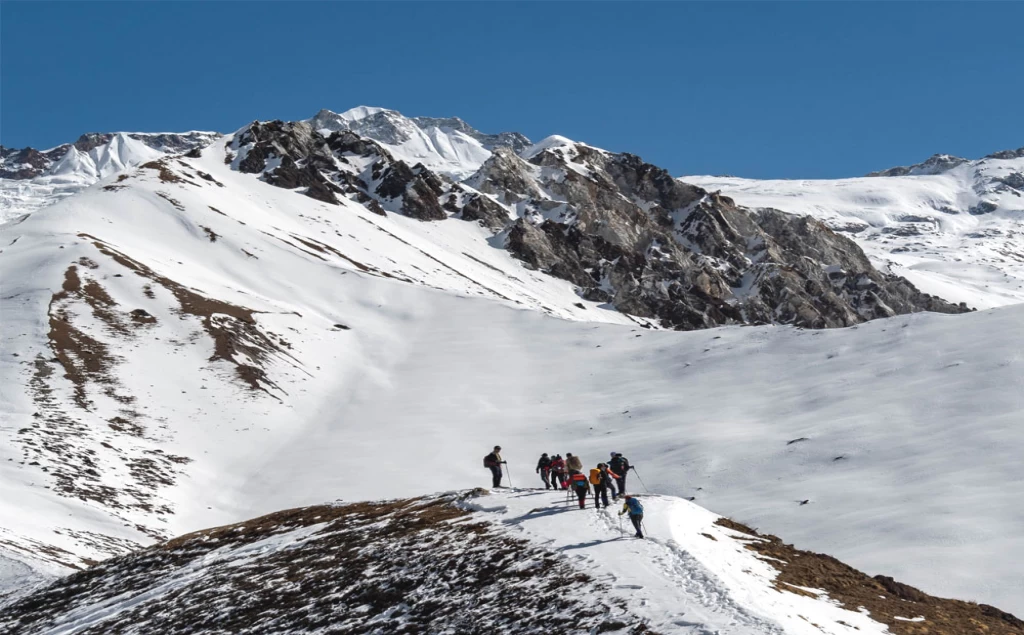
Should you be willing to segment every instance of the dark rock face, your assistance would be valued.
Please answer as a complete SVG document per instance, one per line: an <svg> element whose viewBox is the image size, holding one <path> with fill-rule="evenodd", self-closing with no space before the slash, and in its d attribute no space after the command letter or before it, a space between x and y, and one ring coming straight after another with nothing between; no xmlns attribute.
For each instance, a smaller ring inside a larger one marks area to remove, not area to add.
<svg viewBox="0 0 1024 635"><path fill-rule="evenodd" d="M753 211L737 206L731 199L676 180L666 171L630 154L617 154L556 138L525 160L509 147L499 146L477 172L461 183L453 183L419 164L412 167L390 155L380 144L349 129L334 131L326 139L306 122L285 122L254 123L233 142L240 152L239 170L260 174L268 183L287 188L307 187L306 194L332 203L342 194L380 214L389 209L423 221L441 221L451 216L480 223L496 233L506 232L506 248L529 267L572 282L582 297L605 303L630 314L659 321L665 328L696 329L728 324L786 323L812 328L842 327L877 318L918 311L959 312L967 310L918 291L907 280L878 272L854 242L812 219L767 209ZM395 123L392 116L381 112L376 123Z"/></svg>
<svg viewBox="0 0 1024 635"><path fill-rule="evenodd" d="M968 213L972 215L982 215L991 213L997 210L998 206L993 203L986 201L982 201L968 209Z"/></svg>
<svg viewBox="0 0 1024 635"><path fill-rule="evenodd" d="M880 171L872 172L866 175L869 177L880 177L903 176L912 174L919 175L940 174L960 165L967 162L967 159L951 155L941 154L935 154L924 162L910 166L902 166Z"/></svg>
<svg viewBox="0 0 1024 635"><path fill-rule="evenodd" d="M992 159L1003 159L1001 160L1020 158L1024 158L1024 146L1015 150L1006 150L1000 151L987 155L983 158Z"/></svg>
<svg viewBox="0 0 1024 635"><path fill-rule="evenodd" d="M508 157L499 157L466 182L501 199L536 212L515 220L509 231L506 247L529 266L575 283L587 299L607 302L630 314L657 319L668 328L695 329L733 323L787 323L813 328L849 326L870 319L917 311L959 312L966 310L919 292L907 280L877 272L856 244L809 217L799 217L768 209L752 211L739 207L729 198L674 180L664 171L628 154L617 155L579 145L545 150L529 161L550 176L542 177ZM554 207L526 198L527 193L547 191L560 202Z"/></svg>
<svg viewBox="0 0 1024 635"><path fill-rule="evenodd" d="M487 196L479 194L474 194L468 198L462 210L461 216L462 220L479 221L485 226L496 231L502 230L511 220L507 210Z"/></svg>
<svg viewBox="0 0 1024 635"><path fill-rule="evenodd" d="M335 192L343 192L342 188L328 181L319 170L334 168L334 160L324 138L304 122L291 122L274 121L265 123L254 122L233 141L242 155L237 168L242 172L263 175L264 180L273 185L287 189L305 187L307 196L327 203L339 204ZM268 163L274 159L279 159L279 164L268 171Z"/></svg>
<svg viewBox="0 0 1024 635"><path fill-rule="evenodd" d="M1001 179L1001 183L1013 189L1024 191L1024 174L1018 172L1014 172Z"/></svg>
<svg viewBox="0 0 1024 635"><path fill-rule="evenodd" d="M0 147L0 178L21 179L29 179L41 175L56 160L33 148L26 148L19 150L4 148Z"/></svg>
<svg viewBox="0 0 1024 635"><path fill-rule="evenodd" d="M338 203L337 194L346 195L379 215L386 214L384 206L408 216L426 221L444 220L449 216L440 200L453 188L452 184L420 164L411 167L403 161L397 160L378 143L348 130L335 131L326 138L306 122L254 122L231 142L239 154L238 169L243 172L261 175L269 184L289 189L306 187L306 195L325 202ZM278 163L270 168L272 160Z"/></svg>

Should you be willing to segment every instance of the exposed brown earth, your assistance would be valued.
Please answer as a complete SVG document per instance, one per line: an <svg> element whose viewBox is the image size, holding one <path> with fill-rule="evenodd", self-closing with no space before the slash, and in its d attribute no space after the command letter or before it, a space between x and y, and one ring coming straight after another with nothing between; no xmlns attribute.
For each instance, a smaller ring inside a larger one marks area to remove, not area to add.
<svg viewBox="0 0 1024 635"><path fill-rule="evenodd" d="M267 376L262 366L274 352L287 355L275 342L259 329L255 317L256 312L250 309L204 296L164 276L158 274L147 266L118 251L97 238L82 233L80 237L91 240L96 248L122 266L170 291L179 302L179 311L183 314L198 317L214 342L214 352L209 361L225 361L236 365L236 375L252 389L269 392L268 388L278 388ZM239 359L253 360L252 364Z"/></svg>
<svg viewBox="0 0 1024 635"><path fill-rule="evenodd" d="M871 619L886 624L895 635L1024 635L1024 621L989 605L933 597L915 588L881 575L871 577L827 555L797 549L772 535L762 535L742 524L723 518L716 523L751 537L746 543L746 548L765 556L765 561L780 571L774 585L779 591L817 596L798 587L823 590L832 599L849 610L856 611L862 607L868 611ZM924 621L905 621L924 616Z"/></svg>

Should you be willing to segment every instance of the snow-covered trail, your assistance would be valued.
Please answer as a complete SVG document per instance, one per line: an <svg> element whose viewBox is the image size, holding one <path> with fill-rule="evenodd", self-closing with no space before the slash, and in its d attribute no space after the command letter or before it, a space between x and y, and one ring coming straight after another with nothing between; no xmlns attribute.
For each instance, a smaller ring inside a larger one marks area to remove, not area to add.
<svg viewBox="0 0 1024 635"><path fill-rule="evenodd" d="M770 584L777 573L734 538L736 533L715 523L716 515L686 501L672 497L644 496L646 540L634 539L629 520L617 515L621 501L610 508L595 509L593 498L588 496L586 509L579 509L574 495L569 502L562 491L513 489L496 491L489 496L471 500L467 506L518 535L569 557L576 568L611 587L611 595L623 598L631 611L649 619L648 626L658 632L700 635L801 635L887 633L886 627L864 615L839 608L827 600L775 591Z"/></svg>

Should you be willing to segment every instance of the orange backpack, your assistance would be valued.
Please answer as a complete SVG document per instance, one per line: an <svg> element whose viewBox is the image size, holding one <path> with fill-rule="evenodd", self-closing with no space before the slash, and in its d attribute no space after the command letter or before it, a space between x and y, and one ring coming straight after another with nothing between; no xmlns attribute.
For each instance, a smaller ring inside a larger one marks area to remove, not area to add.
<svg viewBox="0 0 1024 635"><path fill-rule="evenodd" d="M598 485L602 482L602 478L601 474L600 469L596 468L592 468L590 471L590 480L589 478L591 484Z"/></svg>

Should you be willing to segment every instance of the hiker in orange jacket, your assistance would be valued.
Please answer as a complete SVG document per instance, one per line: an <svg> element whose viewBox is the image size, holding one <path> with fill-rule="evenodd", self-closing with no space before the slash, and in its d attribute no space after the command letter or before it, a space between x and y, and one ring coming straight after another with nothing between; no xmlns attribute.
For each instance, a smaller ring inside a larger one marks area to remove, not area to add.
<svg viewBox="0 0 1024 635"><path fill-rule="evenodd" d="M599 463L596 468L591 469L589 481L593 488L596 508L600 510L602 501L605 508L609 507L608 492L610 488L614 492L614 479L616 475L610 471L607 464Z"/></svg>

